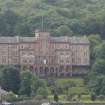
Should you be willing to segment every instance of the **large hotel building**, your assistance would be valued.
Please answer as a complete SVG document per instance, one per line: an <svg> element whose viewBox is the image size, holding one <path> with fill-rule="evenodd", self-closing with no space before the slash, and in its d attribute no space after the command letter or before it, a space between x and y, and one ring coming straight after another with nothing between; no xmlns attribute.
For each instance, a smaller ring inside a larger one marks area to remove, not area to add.
<svg viewBox="0 0 105 105"><path fill-rule="evenodd" d="M27 68L31 71L37 75L41 77L68 77L74 75L79 75L86 74L88 71L90 60L89 61L90 55L89 48L90 44L88 39L85 37L70 37L66 36L58 37L52 37L49 32L44 32L36 31L35 33L35 37L0 37L0 65L20 65L22 69Z"/></svg>

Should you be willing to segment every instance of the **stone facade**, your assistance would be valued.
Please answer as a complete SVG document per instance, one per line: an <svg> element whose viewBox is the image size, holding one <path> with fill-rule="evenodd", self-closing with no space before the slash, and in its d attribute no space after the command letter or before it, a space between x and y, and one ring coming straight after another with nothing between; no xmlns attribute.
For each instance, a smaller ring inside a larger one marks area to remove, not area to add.
<svg viewBox="0 0 105 105"><path fill-rule="evenodd" d="M89 44L90 46L88 39L85 37L66 37L68 36L62 37L51 37L49 32L42 32L36 31L35 36L36 37L0 37L0 64L3 65L21 65L22 68L26 67L34 73L39 76L42 77L54 76L55 77L65 77L69 76L76 75L86 74L88 70L90 60L89 59L90 55L89 48Z"/></svg>

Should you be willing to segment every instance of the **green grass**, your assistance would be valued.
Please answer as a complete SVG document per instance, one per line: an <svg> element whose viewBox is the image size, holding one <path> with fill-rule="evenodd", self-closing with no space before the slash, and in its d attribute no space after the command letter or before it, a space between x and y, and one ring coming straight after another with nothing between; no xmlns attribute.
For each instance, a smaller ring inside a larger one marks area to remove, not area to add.
<svg viewBox="0 0 105 105"><path fill-rule="evenodd" d="M69 88L69 94L89 94L89 92L88 88L84 87L71 87L73 88Z"/></svg>
<svg viewBox="0 0 105 105"><path fill-rule="evenodd" d="M81 100L80 98L80 102L87 103L105 103L105 100L101 101L100 100L92 101L91 102L91 98L90 95L82 95ZM71 103L76 101L67 101L65 97L65 95L60 95L59 98L59 102L66 103ZM53 95L49 95L51 96L48 96L48 100L53 101Z"/></svg>
<svg viewBox="0 0 105 105"><path fill-rule="evenodd" d="M81 78L68 78L64 79L58 79L55 81L56 85L61 86L65 86L63 85L69 84L77 86L84 86L84 80Z"/></svg>

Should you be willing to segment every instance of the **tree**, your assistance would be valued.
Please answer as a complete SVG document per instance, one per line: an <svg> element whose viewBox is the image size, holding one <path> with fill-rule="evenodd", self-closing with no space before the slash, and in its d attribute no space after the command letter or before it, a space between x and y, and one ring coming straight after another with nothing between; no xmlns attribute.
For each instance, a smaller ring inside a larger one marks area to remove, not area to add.
<svg viewBox="0 0 105 105"><path fill-rule="evenodd" d="M99 46L98 51L96 54L96 57L99 59L105 59L105 41L103 41L103 43Z"/></svg>
<svg viewBox="0 0 105 105"><path fill-rule="evenodd" d="M0 23L2 23L2 25L0 27L0 33L3 35L14 36L16 33L15 34L16 26L19 22L21 18L21 16L20 16L13 11L11 10L5 10L0 16ZM3 28L4 28L4 29L3 30Z"/></svg>
<svg viewBox="0 0 105 105"><path fill-rule="evenodd" d="M91 92L97 95L97 96L101 95L105 95L105 91L104 93L105 89L105 82L104 84L105 80L105 78L102 74L101 76L96 76L94 80L90 80L91 83L89 85Z"/></svg>
<svg viewBox="0 0 105 105"><path fill-rule="evenodd" d="M17 95L12 92L7 93L6 95L2 95L2 100L4 100L8 102L13 102L17 100Z"/></svg>
<svg viewBox="0 0 105 105"><path fill-rule="evenodd" d="M105 75L105 60L101 59L97 59L92 68L93 71L97 73L97 75Z"/></svg>
<svg viewBox="0 0 105 105"><path fill-rule="evenodd" d="M32 96L36 96L37 94L38 89L41 88L46 89L47 85L46 85L45 81L38 79L40 78L34 77L33 78L31 88L32 93L31 91Z"/></svg>
<svg viewBox="0 0 105 105"><path fill-rule="evenodd" d="M15 93L18 93L20 86L20 74L18 69L14 67L4 67L2 71L1 78L1 85L3 89L7 91L11 91Z"/></svg>
<svg viewBox="0 0 105 105"><path fill-rule="evenodd" d="M46 88L40 87L37 89L37 95L40 95L44 97L42 98L47 98L48 94L48 92Z"/></svg>
<svg viewBox="0 0 105 105"><path fill-rule="evenodd" d="M21 73L21 85L20 92L19 90L20 95L24 95L29 96L31 95L31 87L33 74L32 73L28 71L25 71Z"/></svg>
<svg viewBox="0 0 105 105"><path fill-rule="evenodd" d="M73 34L72 30L66 25L62 25L56 29L56 33L61 36L64 35L68 36L72 36Z"/></svg>
<svg viewBox="0 0 105 105"><path fill-rule="evenodd" d="M105 77L103 77L102 83L102 87L100 93L100 94L105 96Z"/></svg>
<svg viewBox="0 0 105 105"><path fill-rule="evenodd" d="M102 41L101 37L98 35L91 35L89 36L88 37L88 38L90 42L90 52L91 60L91 64L93 64L95 62L97 53L98 53L100 45Z"/></svg>

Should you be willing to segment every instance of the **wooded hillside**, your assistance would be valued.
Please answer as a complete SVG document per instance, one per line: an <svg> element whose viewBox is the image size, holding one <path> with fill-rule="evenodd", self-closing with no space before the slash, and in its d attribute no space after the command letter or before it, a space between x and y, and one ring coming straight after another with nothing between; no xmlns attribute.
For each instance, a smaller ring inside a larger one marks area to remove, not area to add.
<svg viewBox="0 0 105 105"><path fill-rule="evenodd" d="M104 15L105 9L105 0L0 0L0 35L7 36L14 36L18 35L25 36L33 36L34 29L40 29L42 26L42 17L43 15L44 23L44 29L49 31L55 35L59 35L57 36L64 35L84 35L95 34L99 34L104 37L105 31L105 13Z"/></svg>

